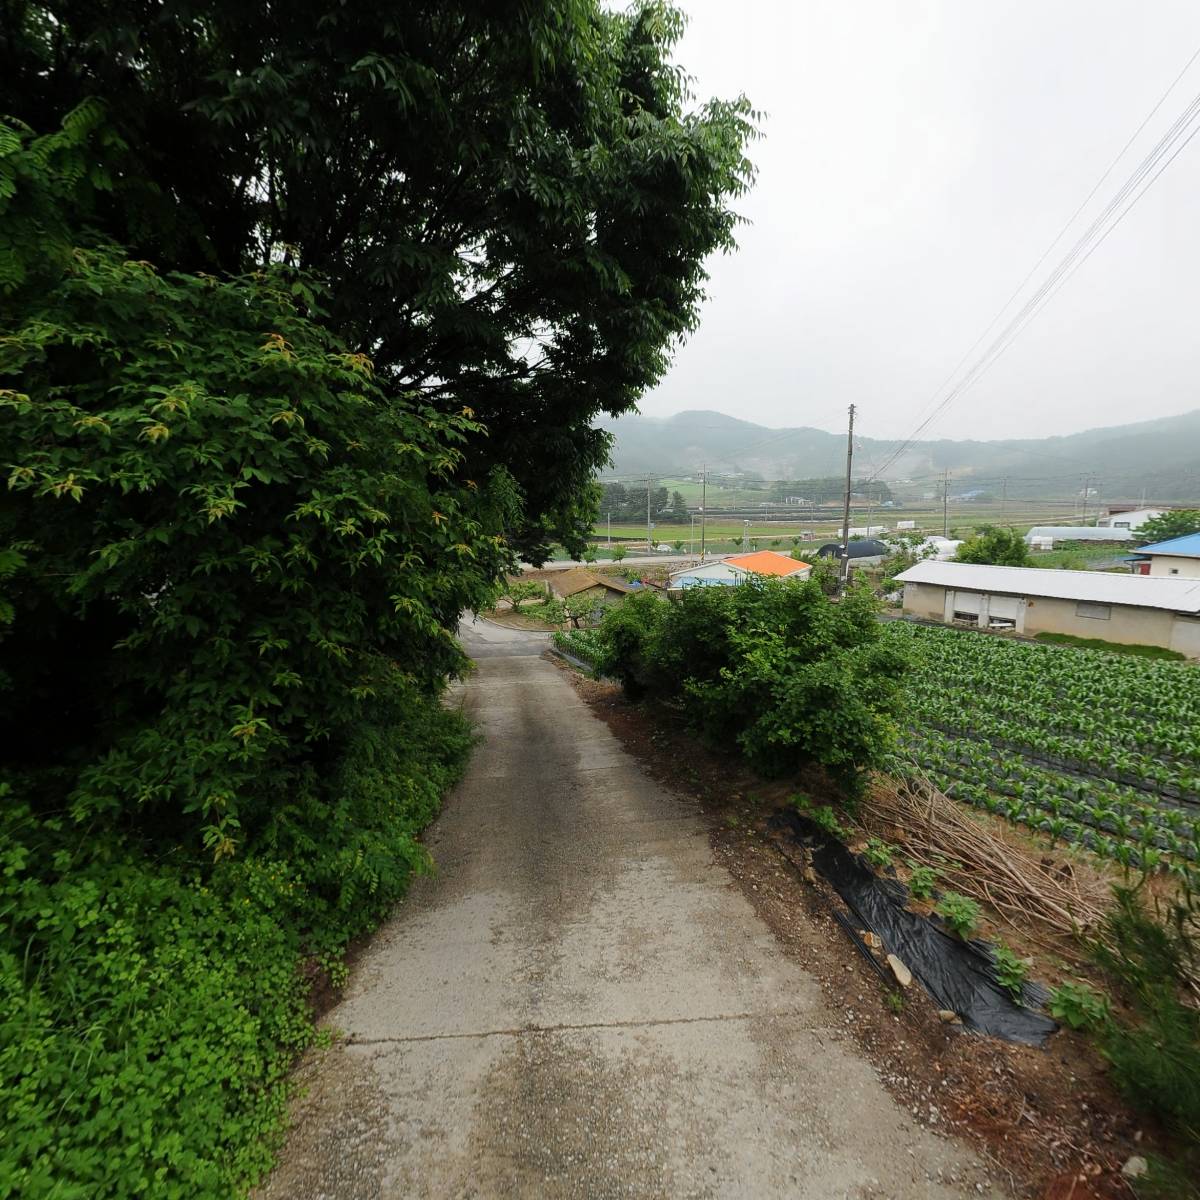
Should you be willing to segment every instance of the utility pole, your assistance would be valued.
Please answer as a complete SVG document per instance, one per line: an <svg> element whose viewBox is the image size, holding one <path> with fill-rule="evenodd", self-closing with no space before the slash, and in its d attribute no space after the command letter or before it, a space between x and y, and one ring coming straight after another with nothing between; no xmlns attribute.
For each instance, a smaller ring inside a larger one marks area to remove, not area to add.
<svg viewBox="0 0 1200 1200"><path fill-rule="evenodd" d="M749 536L748 532L750 525L750 523L747 519L742 522L744 527L743 531L742 548L743 552L747 552L749 548L748 540Z"/></svg>
<svg viewBox="0 0 1200 1200"><path fill-rule="evenodd" d="M849 415L847 441L846 470L842 530L842 543L841 548L842 558L839 591L844 591L847 585L849 573L849 536L852 481L853 436L855 405L851 404L848 411Z"/></svg>
<svg viewBox="0 0 1200 1200"><path fill-rule="evenodd" d="M702 484L701 523L701 539L700 556L702 563L706 555L706 464L702 464L701 480Z"/></svg>
<svg viewBox="0 0 1200 1200"><path fill-rule="evenodd" d="M695 523L695 514L691 514L690 517L689 544L689 556L694 553Z"/></svg>
<svg viewBox="0 0 1200 1200"><path fill-rule="evenodd" d="M1086 525L1088 510L1090 503L1090 495L1092 474L1085 475L1083 493L1083 498L1082 523Z"/></svg>
<svg viewBox="0 0 1200 1200"><path fill-rule="evenodd" d="M1008 478L1004 477L1002 481L1001 517L1000 522L1002 528L1005 524L1006 511L1007 503L1007 494Z"/></svg>
<svg viewBox="0 0 1200 1200"><path fill-rule="evenodd" d="M607 543L610 548L612 543L611 532L611 510L607 514Z"/></svg>
<svg viewBox="0 0 1200 1200"><path fill-rule="evenodd" d="M944 469L943 479L943 538L948 537L948 469Z"/></svg>
<svg viewBox="0 0 1200 1200"><path fill-rule="evenodd" d="M653 554L651 510L651 491L653 479L653 475L648 474L646 481L646 516L647 538L647 552Z"/></svg>

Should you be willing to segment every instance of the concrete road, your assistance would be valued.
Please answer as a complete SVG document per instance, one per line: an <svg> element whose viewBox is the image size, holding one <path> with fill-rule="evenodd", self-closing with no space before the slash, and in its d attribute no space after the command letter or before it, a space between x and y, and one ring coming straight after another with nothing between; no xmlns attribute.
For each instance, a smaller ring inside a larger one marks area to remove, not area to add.
<svg viewBox="0 0 1200 1200"><path fill-rule="evenodd" d="M480 622L466 625L462 637L479 661L461 696L482 737L468 773L428 836L439 872L421 881L356 964L343 1000L327 1019L345 1038L303 1064L300 1081L308 1087L277 1171L261 1193L270 1200L345 1200L439 1198L789 1197L810 1200L936 1200L996 1193L971 1153L914 1125L844 1033L847 1015L829 1010L815 981L786 956L722 867L713 864L705 826L691 805L648 779L552 663L539 656L542 640Z"/></svg>

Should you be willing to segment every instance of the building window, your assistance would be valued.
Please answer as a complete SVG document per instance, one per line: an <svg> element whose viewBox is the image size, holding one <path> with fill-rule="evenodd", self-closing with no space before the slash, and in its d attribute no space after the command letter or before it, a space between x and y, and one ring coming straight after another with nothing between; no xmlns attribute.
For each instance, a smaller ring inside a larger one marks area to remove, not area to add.
<svg viewBox="0 0 1200 1200"><path fill-rule="evenodd" d="M1172 567L1168 569L1170 575L1179 575L1179 569Z"/></svg>
<svg viewBox="0 0 1200 1200"><path fill-rule="evenodd" d="M1130 529L1130 522L1126 521L1122 522L1118 521L1113 523L1111 527L1121 529Z"/></svg>
<svg viewBox="0 0 1200 1200"><path fill-rule="evenodd" d="M1106 620L1111 619L1111 605L1081 601L1076 604L1076 616L1079 617Z"/></svg>

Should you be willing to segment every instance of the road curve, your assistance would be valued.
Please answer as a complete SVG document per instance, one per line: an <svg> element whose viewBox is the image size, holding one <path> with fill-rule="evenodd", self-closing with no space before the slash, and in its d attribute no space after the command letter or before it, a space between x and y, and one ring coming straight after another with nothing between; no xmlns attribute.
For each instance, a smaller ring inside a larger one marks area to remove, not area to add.
<svg viewBox="0 0 1200 1200"><path fill-rule="evenodd" d="M829 1010L816 981L789 959L711 854L705 826L689 803L654 784L585 706L559 668L540 655L545 640L478 622L461 633L478 666L460 695L482 738L468 772L428 835L438 873L420 881L357 963L343 999L326 1021L343 1035L328 1052L310 1055L298 1074L305 1088L279 1167L260 1193L264 1200L396 1200L423 1197L650 1197L935 1200L997 1193L971 1153L916 1126L844 1035L845 1015Z"/></svg>

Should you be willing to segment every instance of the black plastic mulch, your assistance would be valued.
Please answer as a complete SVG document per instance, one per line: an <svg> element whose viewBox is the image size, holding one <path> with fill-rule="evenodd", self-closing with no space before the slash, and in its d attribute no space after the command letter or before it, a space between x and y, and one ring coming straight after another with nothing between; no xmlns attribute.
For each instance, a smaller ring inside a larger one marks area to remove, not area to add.
<svg viewBox="0 0 1200 1200"><path fill-rule="evenodd" d="M813 868L828 880L863 929L877 934L887 951L901 960L940 1008L957 1013L966 1029L1009 1041L1040 1046L1059 1026L1037 1009L1044 1005L1048 993L1038 984L1026 983L1020 1006L996 980L990 945L982 940L965 941L947 930L940 917L921 915L908 910L909 891L899 880L878 877L861 859L798 813L785 811L773 818L772 826L789 833L810 850Z"/></svg>

